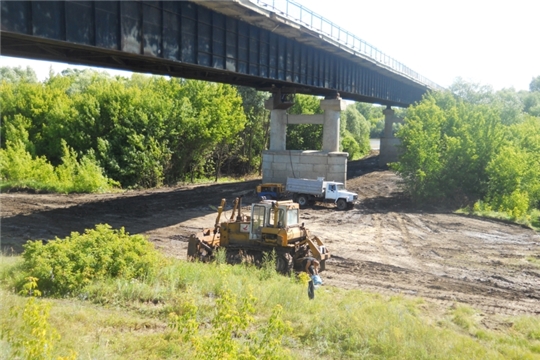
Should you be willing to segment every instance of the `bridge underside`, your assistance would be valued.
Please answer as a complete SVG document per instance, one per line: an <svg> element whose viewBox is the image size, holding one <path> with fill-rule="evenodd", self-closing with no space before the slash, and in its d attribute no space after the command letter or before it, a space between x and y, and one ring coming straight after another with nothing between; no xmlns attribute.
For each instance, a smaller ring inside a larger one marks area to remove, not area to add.
<svg viewBox="0 0 540 360"><path fill-rule="evenodd" d="M400 77L387 69L378 69L364 60L347 53L338 54L329 50L327 46L314 46L313 35L293 38L283 36L283 25L281 34L253 25L261 15L243 8L244 20L233 14L225 14L193 2L178 1L3 1L1 5L1 55L48 60L218 82L247 86L269 91L278 88L284 91L335 97L337 92L345 99L389 105L406 106L420 99L427 88L409 79ZM225 2L234 6L241 6L232 2Z"/></svg>

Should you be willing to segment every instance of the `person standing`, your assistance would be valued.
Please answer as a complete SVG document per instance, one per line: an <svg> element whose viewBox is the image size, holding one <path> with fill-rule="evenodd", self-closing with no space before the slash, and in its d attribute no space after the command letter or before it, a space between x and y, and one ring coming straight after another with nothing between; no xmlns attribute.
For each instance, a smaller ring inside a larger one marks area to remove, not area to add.
<svg viewBox="0 0 540 360"><path fill-rule="evenodd" d="M316 275L318 278L318 271L320 264L318 260L311 256L307 256L302 259L302 268L309 274L311 279L308 284L308 295L309 299L314 299L315 295L315 287L314 280Z"/></svg>
<svg viewBox="0 0 540 360"><path fill-rule="evenodd" d="M318 272L320 265L319 261L313 257L309 256L308 257L304 257L302 260L302 266L305 271L312 276L314 275L318 275Z"/></svg>

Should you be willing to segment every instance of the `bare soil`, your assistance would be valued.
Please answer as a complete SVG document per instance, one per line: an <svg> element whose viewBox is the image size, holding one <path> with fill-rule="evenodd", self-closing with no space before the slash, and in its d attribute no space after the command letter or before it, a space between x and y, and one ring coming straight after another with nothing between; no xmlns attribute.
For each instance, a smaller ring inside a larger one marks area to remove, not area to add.
<svg viewBox="0 0 540 360"><path fill-rule="evenodd" d="M301 212L301 219L311 231L324 240L333 256L327 263L327 269L322 275L326 285L350 289L361 289L388 295L420 296L445 308L457 302L468 304L487 314L540 314L540 235L532 230L514 224L454 214L445 204L427 207L416 206L405 197L399 188L400 178L391 171L378 168L376 156L362 161L349 163L347 188L358 193L360 201L352 210L339 211L332 205L315 206ZM107 194L73 195L10 193L0 194L1 214L1 246L4 253L21 253L23 244L28 240L62 238L74 231L81 232L100 223L107 223L116 228L123 227L131 234L144 234L167 255L185 259L189 235L215 223L215 208L224 197L229 205L236 196L244 195L244 206L257 201L253 191L260 180L235 183L189 186Z"/></svg>

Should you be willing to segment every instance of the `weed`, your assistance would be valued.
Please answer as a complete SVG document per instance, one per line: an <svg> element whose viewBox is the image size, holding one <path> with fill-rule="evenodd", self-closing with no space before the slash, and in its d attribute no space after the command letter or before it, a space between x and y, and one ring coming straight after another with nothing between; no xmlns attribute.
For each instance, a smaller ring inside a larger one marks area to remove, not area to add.
<svg viewBox="0 0 540 360"><path fill-rule="evenodd" d="M283 343L284 337L292 335L293 329L289 322L283 320L283 307L280 305L276 305L272 312L265 327L260 332L261 336L253 338L250 347L251 353L258 359L266 359L283 358L288 357L288 351L283 348Z"/></svg>
<svg viewBox="0 0 540 360"><path fill-rule="evenodd" d="M22 326L18 328L10 328L3 335L11 346L11 351L13 356L31 360L45 360L52 359L52 354L56 345L60 338L56 330L49 325L49 319L51 304L39 301L35 298L42 296L38 288L38 279L33 277L28 277L20 292L21 295L31 297L22 306L18 305L11 307L10 312L12 319L22 319ZM76 359L78 354L71 352L70 356L57 358L60 360Z"/></svg>
<svg viewBox="0 0 540 360"><path fill-rule="evenodd" d="M266 280L271 278L277 274L276 269L276 262L277 256L275 250L270 251L272 252L266 252L263 254L263 258L261 266L260 276L260 280Z"/></svg>
<svg viewBox="0 0 540 360"><path fill-rule="evenodd" d="M224 248L218 248L216 252L215 250L214 257L214 259L215 263L219 265L226 264L227 262L227 258L226 249Z"/></svg>

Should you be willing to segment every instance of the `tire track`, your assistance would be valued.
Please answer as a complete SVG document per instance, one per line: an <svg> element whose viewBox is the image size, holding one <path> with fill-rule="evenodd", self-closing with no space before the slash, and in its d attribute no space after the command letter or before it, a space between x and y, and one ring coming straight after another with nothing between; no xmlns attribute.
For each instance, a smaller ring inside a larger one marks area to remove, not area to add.
<svg viewBox="0 0 540 360"><path fill-rule="evenodd" d="M516 292L509 289L503 289L456 279L440 277L424 272L387 264L369 261L361 261L337 257L333 257L324 275L325 284L352 289L358 289L375 292L390 296L400 295L408 297L420 297L445 308L450 308L456 303L466 304L480 311L490 314L500 314L514 316L527 314L540 315L540 301L532 297L522 296L516 299Z"/></svg>
<svg viewBox="0 0 540 360"><path fill-rule="evenodd" d="M388 254L384 247L383 243L382 242L382 222L380 214L372 214L371 217L372 215L373 224L375 228L374 235L374 243L375 243L379 253L379 255L382 261L387 262L388 258Z"/></svg>
<svg viewBox="0 0 540 360"><path fill-rule="evenodd" d="M402 241L410 255L414 259L416 264L422 272L426 272L426 266L425 262L422 258L421 252L418 247L413 244L412 238L407 226L403 219L401 215L397 213L390 213L395 219L397 223L402 236ZM425 244L422 248L423 251L425 251Z"/></svg>

